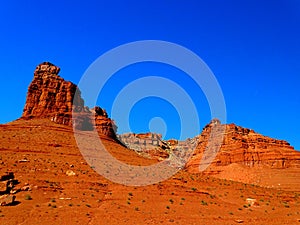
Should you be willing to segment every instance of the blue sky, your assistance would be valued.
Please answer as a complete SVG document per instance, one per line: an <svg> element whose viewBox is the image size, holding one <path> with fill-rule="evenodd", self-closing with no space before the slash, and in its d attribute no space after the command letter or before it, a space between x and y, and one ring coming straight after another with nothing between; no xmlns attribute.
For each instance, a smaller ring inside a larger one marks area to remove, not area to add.
<svg viewBox="0 0 300 225"><path fill-rule="evenodd" d="M6 1L1 3L0 11L1 31L0 41L1 89L1 109L0 124L19 118L22 112L28 86L32 79L35 66L44 61L49 61L61 67L60 75L66 79L77 83L90 64L106 51L125 43L142 40L162 40L176 43L190 49L202 58L214 73L222 89L226 103L227 121L249 128L268 136L289 141L296 149L300 149L300 95L299 91L300 73L300 2L296 0L275 1L179 1L173 0L155 1L54 1L49 2L33 1ZM115 75L105 87L99 98L99 104L110 112L111 103L122 86L140 76L151 75L170 76L186 89L195 101L200 112L200 124L202 128L211 119L207 102L202 92L178 70L154 63L126 68ZM130 123L134 132L147 131L150 119L154 117L163 117L168 127L166 138L178 136L178 116L175 108L162 99L148 98L141 101L132 109Z"/></svg>

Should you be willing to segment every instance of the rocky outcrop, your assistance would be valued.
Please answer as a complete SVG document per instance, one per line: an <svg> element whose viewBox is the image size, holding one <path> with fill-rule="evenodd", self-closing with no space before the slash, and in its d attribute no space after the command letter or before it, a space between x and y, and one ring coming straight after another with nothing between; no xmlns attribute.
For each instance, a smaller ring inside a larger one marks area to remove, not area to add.
<svg viewBox="0 0 300 225"><path fill-rule="evenodd" d="M275 168L300 167L300 152L294 150L294 149L288 142L267 137L257 133L251 129L243 128L234 124L223 125L218 120L214 120L204 128L201 134L198 138L198 146L186 166L190 172L199 172L199 165L202 164L209 163L212 170L217 170L218 166L226 166L233 163L243 164L250 167L261 166L265 166ZM210 165L211 160L206 160L209 156L215 154L217 154ZM208 149L209 154L203 153ZM214 148L215 146L215 150L210 150Z"/></svg>
<svg viewBox="0 0 300 225"><path fill-rule="evenodd" d="M139 134L131 133L126 133L124 134L118 135L118 139L123 143L129 148L133 150L139 151L155 149L156 147L166 148L168 147L165 142L162 141L162 136L161 134L151 133L143 133Z"/></svg>
<svg viewBox="0 0 300 225"><path fill-rule="evenodd" d="M154 133L143 133L139 134L131 133L122 134L117 136L120 141L128 148L134 150L139 154L145 157L150 158L155 158L161 160L169 158L175 157L178 165L176 166L182 167L191 154L193 150L197 145L197 141L198 141L197 137L195 138L188 139L184 141L180 141L172 139L173 140L162 140L162 135Z"/></svg>
<svg viewBox="0 0 300 225"><path fill-rule="evenodd" d="M115 132L117 128L113 120L109 119L105 110L97 107L91 110L88 107L84 106L84 101L81 97L81 93L77 86L71 82L65 80L58 75L60 68L48 62L44 62L37 66L34 72L34 77L28 89L25 107L24 108L22 117L23 119L38 118L47 118L56 123L70 126L74 125L78 130L92 130L96 128L99 134L112 138L116 138Z"/></svg>
<svg viewBox="0 0 300 225"><path fill-rule="evenodd" d="M76 91L80 93L76 85L71 82L65 80L58 75L60 68L48 62L44 62L36 67L33 80L30 85L28 89L27 97L25 106L23 112L23 117L35 116L36 117L48 117L49 115L56 114L72 112L73 106L80 109L84 108L84 102L79 93L75 96Z"/></svg>
<svg viewBox="0 0 300 225"><path fill-rule="evenodd" d="M14 179L14 174L11 172L7 172L7 173L1 176L0 177L0 206L4 206L11 205L14 203L16 197L13 195L11 195L17 191L13 190L16 184L18 184L18 181Z"/></svg>
<svg viewBox="0 0 300 225"><path fill-rule="evenodd" d="M117 136L120 142L124 144L127 148L134 150L139 154L145 157L150 158L155 158L161 160L169 157L170 149L170 147L167 142L163 141L162 140L162 136L161 134L151 133L143 133L139 134L131 133L126 133Z"/></svg>

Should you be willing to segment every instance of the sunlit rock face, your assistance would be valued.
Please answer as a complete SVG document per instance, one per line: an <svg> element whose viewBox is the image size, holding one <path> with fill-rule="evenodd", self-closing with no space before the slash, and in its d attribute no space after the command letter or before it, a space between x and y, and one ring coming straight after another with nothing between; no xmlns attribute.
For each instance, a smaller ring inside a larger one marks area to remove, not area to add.
<svg viewBox="0 0 300 225"><path fill-rule="evenodd" d="M44 62L37 66L34 72L34 78L29 86L25 105L22 116L23 119L38 118L47 118L56 123L72 126L73 125L80 130L92 130L96 128L99 134L112 138L116 138L115 132L117 128L113 120L109 119L105 110L97 107L91 110L88 107L84 106L84 101L81 96L81 92L76 85L69 81L66 81L58 75L60 68L49 62Z"/></svg>

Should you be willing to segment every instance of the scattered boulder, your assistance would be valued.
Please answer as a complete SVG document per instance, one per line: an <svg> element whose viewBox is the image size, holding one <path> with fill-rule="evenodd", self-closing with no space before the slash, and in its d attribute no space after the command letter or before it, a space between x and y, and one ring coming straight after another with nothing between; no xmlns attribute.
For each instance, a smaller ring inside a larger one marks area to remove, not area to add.
<svg viewBox="0 0 300 225"><path fill-rule="evenodd" d="M30 161L26 159L22 159L17 162L21 163L28 162Z"/></svg>
<svg viewBox="0 0 300 225"><path fill-rule="evenodd" d="M5 195L0 196L0 206L5 206L12 205L14 203L16 196L7 194Z"/></svg>
<svg viewBox="0 0 300 225"><path fill-rule="evenodd" d="M8 188L8 181L1 181L0 184L0 195L2 193L6 193Z"/></svg>
<svg viewBox="0 0 300 225"><path fill-rule="evenodd" d="M31 190L31 186L30 185L26 185L24 186L19 190L24 191L30 191Z"/></svg>
<svg viewBox="0 0 300 225"><path fill-rule="evenodd" d="M251 206L258 206L259 204L256 199L251 198L247 198L246 201L247 204Z"/></svg>
<svg viewBox="0 0 300 225"><path fill-rule="evenodd" d="M67 176L75 176L77 174L75 172L71 170L67 170L66 173Z"/></svg>
<svg viewBox="0 0 300 225"><path fill-rule="evenodd" d="M16 197L12 194L18 193L17 192L21 190L16 189L16 190L14 189L17 184L19 183L18 180L14 179L14 175L13 172L6 172L4 175L0 176L0 206L5 206L12 205L14 202Z"/></svg>

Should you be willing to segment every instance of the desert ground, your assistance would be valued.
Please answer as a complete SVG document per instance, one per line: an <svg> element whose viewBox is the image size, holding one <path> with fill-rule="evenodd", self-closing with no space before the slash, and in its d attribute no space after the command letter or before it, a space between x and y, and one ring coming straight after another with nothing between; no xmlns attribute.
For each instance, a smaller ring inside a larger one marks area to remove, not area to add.
<svg viewBox="0 0 300 225"><path fill-rule="evenodd" d="M97 173L85 161L77 147L71 127L56 124L44 119L19 120L0 126L0 175L10 172L14 173L15 179L19 181L12 190L16 197L14 205L0 206L0 224L6 225L21 224L123 224L270 224L300 224L300 170L293 168L282 169L258 168L251 168L236 164L232 164L222 169L221 173L214 175L207 175L202 173L192 174L184 170L180 171L168 180L153 185L132 187L114 183L108 180ZM133 165L149 165L157 162L156 160L143 158L131 150L124 148L113 140L103 139L105 146L117 159Z"/></svg>

